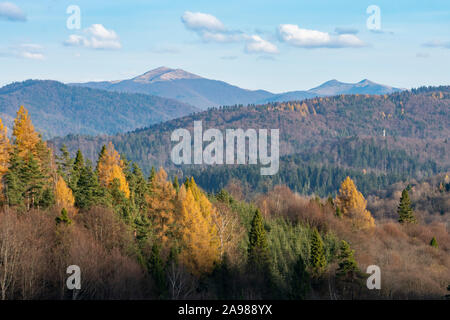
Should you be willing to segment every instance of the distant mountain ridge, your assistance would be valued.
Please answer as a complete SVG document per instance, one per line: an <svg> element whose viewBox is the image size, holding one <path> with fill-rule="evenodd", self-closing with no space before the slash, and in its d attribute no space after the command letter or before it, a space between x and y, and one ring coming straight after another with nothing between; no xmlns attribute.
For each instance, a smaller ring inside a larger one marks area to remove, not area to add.
<svg viewBox="0 0 450 320"><path fill-rule="evenodd" d="M240 88L222 81L207 79L180 69L173 69L165 67L159 67L131 79L125 80L79 83L75 83L70 85L81 86L112 91L149 94L178 100L195 106L201 109L220 106L240 104L254 104L300 100L316 97L344 94L388 94L404 90L376 83L366 79L356 83L345 83L334 80L330 80L319 86L309 90L284 92L276 94L263 90L249 90Z"/></svg>
<svg viewBox="0 0 450 320"><path fill-rule="evenodd" d="M11 128L19 106L24 105L28 111L38 131L42 133L44 138L48 138L70 134L88 134L92 135L121 133L190 114L200 110L192 106L175 100L154 96L138 94L110 92L103 90L81 87L68 86L60 82L47 80L26 80L28 81L14 83L0 88L0 117L7 126Z"/></svg>
<svg viewBox="0 0 450 320"><path fill-rule="evenodd" d="M53 139L51 143L58 148L65 143L73 154L79 148L88 159L95 160L102 145L112 141L118 151L126 156L128 160L136 161L148 175L152 166L176 169L170 157L170 151L174 144L170 139L172 132L180 127L193 131L194 121L202 121L203 128L214 128L224 131L231 128L256 129L279 128L280 137L280 156L302 153L309 154L313 151L319 153L328 152L320 147L324 143L331 147L344 138L359 137L370 140L374 139L382 145L390 144L390 148L407 150L407 154L421 161L433 160L440 166L450 168L450 144L446 142L450 133L450 86L413 89L387 95L339 95L331 97L307 99L300 102L274 103L244 107L234 106L207 110L127 133L111 136L88 137L81 135L72 135L62 138ZM358 159L360 155L352 154L347 157ZM390 166L387 161L382 166Z"/></svg>

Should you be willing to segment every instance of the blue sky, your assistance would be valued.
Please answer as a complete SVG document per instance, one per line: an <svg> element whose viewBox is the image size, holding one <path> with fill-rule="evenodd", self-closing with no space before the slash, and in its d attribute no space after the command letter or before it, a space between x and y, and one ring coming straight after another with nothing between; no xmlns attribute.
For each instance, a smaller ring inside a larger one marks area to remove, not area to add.
<svg viewBox="0 0 450 320"><path fill-rule="evenodd" d="M221 80L249 89L265 89L274 92L309 89L331 79L347 82L356 82L366 78L376 82L404 88L426 85L450 85L450 0L416 1L366 1L362 0L348 1L229 0L225 1L113 0L66 1L62 0L0 0L0 85L27 79L51 79L67 82L123 79L133 77L160 66L179 68L208 78ZM369 30L365 22L371 15L365 11L371 4L380 7L381 29ZM80 30L67 28L67 9L71 4L80 7Z"/></svg>

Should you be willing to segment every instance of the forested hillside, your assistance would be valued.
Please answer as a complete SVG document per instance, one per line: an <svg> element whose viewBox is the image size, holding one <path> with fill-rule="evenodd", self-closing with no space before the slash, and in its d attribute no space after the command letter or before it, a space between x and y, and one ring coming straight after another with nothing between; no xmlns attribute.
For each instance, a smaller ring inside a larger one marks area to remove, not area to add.
<svg viewBox="0 0 450 320"><path fill-rule="evenodd" d="M252 106L237 106L214 109L125 134L108 137L71 136L50 141L57 147L65 143L73 154L79 147L87 157L93 160L102 144L110 140L127 159L137 162L148 175L152 166L181 170L192 169L187 167L175 168L168 157L173 144L170 140L171 132L178 128L192 129L194 120L203 120L203 129L210 128L224 129L229 128L267 128L280 129L281 170L278 175L269 178L255 177L259 172L255 166L206 168L194 168L200 180L200 185L208 190L216 190L234 176L238 176L252 187L262 191L275 183L285 183L300 192L324 195L335 192L339 179L348 174L356 178L366 193L394 182L410 178L423 178L449 169L450 163L450 147L448 141L450 134L450 87L426 88L379 96L355 95L308 99L303 101ZM374 179L381 182L368 183ZM333 178L328 177L332 171Z"/></svg>
<svg viewBox="0 0 450 320"><path fill-rule="evenodd" d="M56 136L63 136L70 133L89 134L93 135L100 134L114 134L132 130L186 115L198 110L194 107L175 100L140 94L132 94L109 92L101 90L68 86L55 81L45 81L30 80L23 82L10 84L0 89L0 116L8 127L12 129L12 123L18 107L26 104L30 114L36 121L37 127L44 138L50 138Z"/></svg>
<svg viewBox="0 0 450 320"><path fill-rule="evenodd" d="M325 198L301 195L285 186L272 186L263 193L253 194L249 202L243 183L234 179L223 189L209 195L197 185L196 177L169 177L164 168L152 169L147 178L138 165L123 158L110 140L98 149L94 161L85 158L80 150L72 157L67 149L51 150L36 131L26 109L22 106L16 114L11 138L0 120L0 299L332 299L444 299L450 282L450 238L448 230L450 179L447 175L438 175L423 181L401 182L378 191L367 199L351 177L343 175L325 188L335 195ZM369 165L371 156L375 160L392 159L392 165L372 163L372 172L383 171L393 175L401 174L401 168L426 173L434 171L432 164L422 163L399 152L384 149L372 142L363 153L354 147L347 157L339 157L339 161L358 167ZM83 286L75 292L65 287L67 266L75 264L82 269ZM381 283L376 290L368 289L369 265L377 265L381 271ZM336 165L333 152L320 160ZM363 143L355 139L343 142L357 145ZM337 146L335 154L348 150ZM320 186L312 175L305 177ZM298 191L305 186L298 180ZM321 155L311 154L314 159Z"/></svg>

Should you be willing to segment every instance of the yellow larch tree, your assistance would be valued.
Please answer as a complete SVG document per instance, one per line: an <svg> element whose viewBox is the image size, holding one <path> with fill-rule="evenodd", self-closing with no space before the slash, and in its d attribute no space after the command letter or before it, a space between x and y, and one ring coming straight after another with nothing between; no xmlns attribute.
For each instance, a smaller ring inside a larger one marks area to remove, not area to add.
<svg viewBox="0 0 450 320"><path fill-rule="evenodd" d="M69 209L73 208L75 200L72 191L67 185L63 178L59 175L56 182L55 191L55 199L56 203L59 207Z"/></svg>
<svg viewBox="0 0 450 320"><path fill-rule="evenodd" d="M130 192L127 180L123 170L124 168L124 164L120 157L119 153L115 149L112 143L113 142L109 142L104 151L101 155L98 161L98 176L100 184L105 187L110 188L115 178L119 181L119 188L124 194L126 198L129 198Z"/></svg>
<svg viewBox="0 0 450 320"><path fill-rule="evenodd" d="M8 170L8 164L11 148L10 140L9 139L7 135L7 127L3 125L2 119L0 119L0 193L3 189L3 186L2 179L4 175Z"/></svg>
<svg viewBox="0 0 450 320"><path fill-rule="evenodd" d="M13 133L15 140L14 142L18 152L18 156L24 157L31 154L35 157L39 158L38 153L38 147L41 141L39 134L35 130L30 118L29 118L27 109L22 106L18 110L16 118L14 122Z"/></svg>
<svg viewBox="0 0 450 320"><path fill-rule="evenodd" d="M187 188L183 185L178 193L178 197L180 204L180 214L181 230L180 230L183 246L180 256L183 263L193 274L199 274L208 273L212 271L215 262L218 261L220 254L220 246L217 234L217 230L211 215L204 215L199 204L195 199L191 188Z"/></svg>
<svg viewBox="0 0 450 320"><path fill-rule="evenodd" d="M152 186L149 195L146 196L149 210L149 216L153 222L153 227L156 234L164 249L169 249L170 245L169 240L172 240L177 237L175 204L176 192L171 182L169 182L167 178L168 176L164 169L161 167L154 177L151 182Z"/></svg>
<svg viewBox="0 0 450 320"><path fill-rule="evenodd" d="M355 184L351 178L347 177L342 183L337 196L336 200L336 204L339 208L344 218L348 218L352 220L354 226L360 229L370 228L375 226L375 222L370 212L366 209L367 203L364 197L357 189Z"/></svg>

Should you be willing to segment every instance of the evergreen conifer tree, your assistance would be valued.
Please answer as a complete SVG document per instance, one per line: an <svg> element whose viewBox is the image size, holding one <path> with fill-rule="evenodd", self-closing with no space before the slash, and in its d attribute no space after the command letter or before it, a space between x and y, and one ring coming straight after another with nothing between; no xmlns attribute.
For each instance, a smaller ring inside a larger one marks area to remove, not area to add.
<svg viewBox="0 0 450 320"><path fill-rule="evenodd" d="M416 219L413 213L409 196L408 190L405 188L402 192L399 205L397 211L399 216L399 220L397 220L401 223L416 223Z"/></svg>

